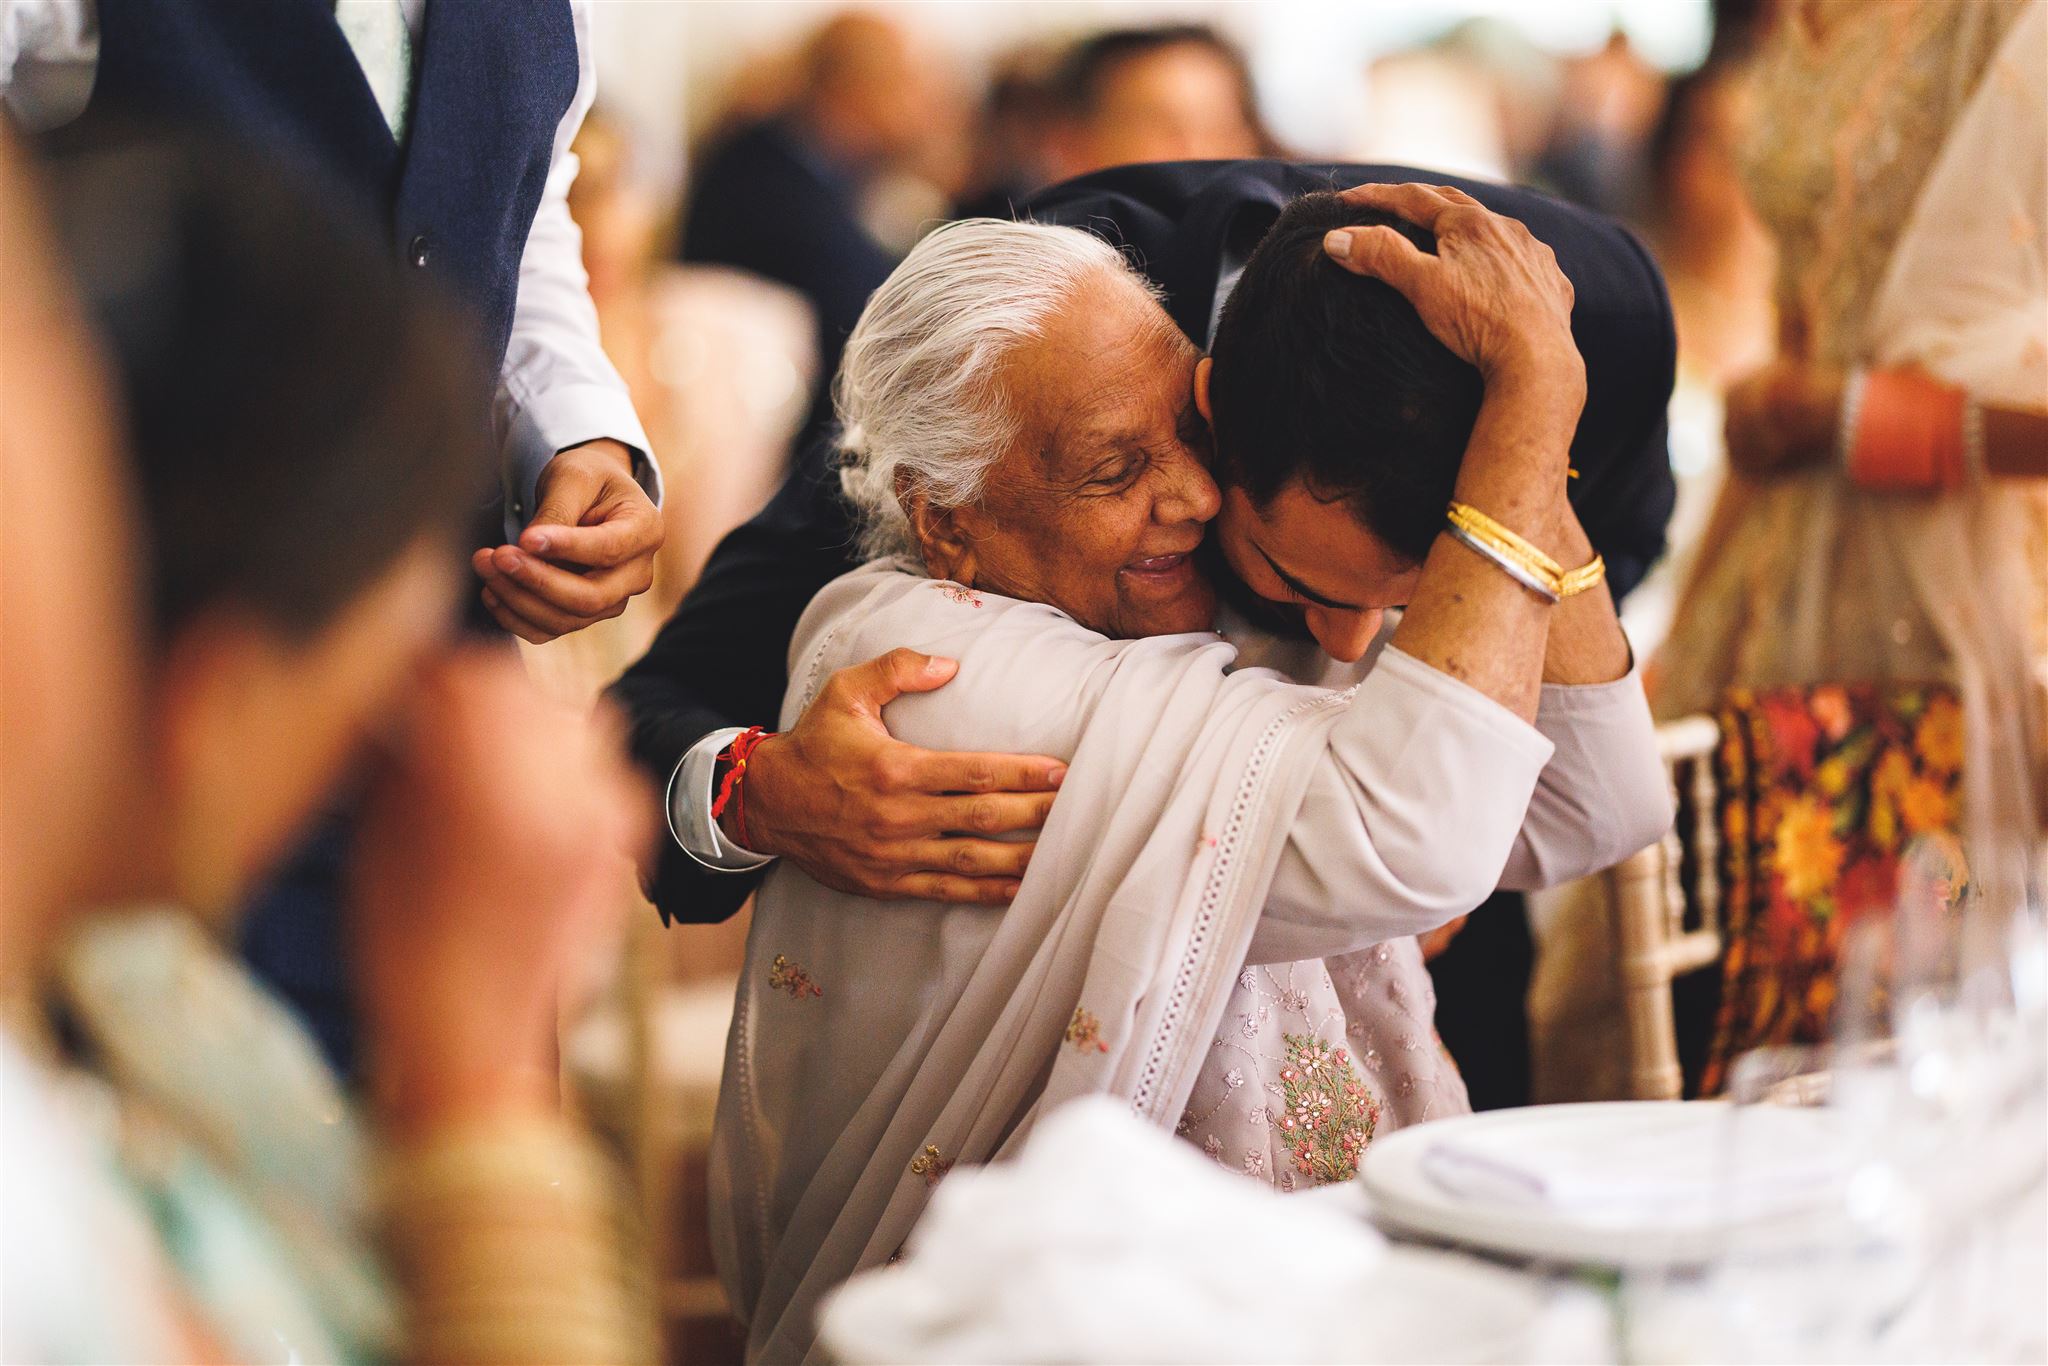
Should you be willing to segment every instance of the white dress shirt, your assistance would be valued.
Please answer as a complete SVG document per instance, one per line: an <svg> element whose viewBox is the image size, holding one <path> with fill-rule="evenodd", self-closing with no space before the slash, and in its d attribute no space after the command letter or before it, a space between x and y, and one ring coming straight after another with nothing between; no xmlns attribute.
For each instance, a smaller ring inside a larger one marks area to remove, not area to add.
<svg viewBox="0 0 2048 1366"><path fill-rule="evenodd" d="M659 472L624 382L602 348L581 254L580 231L569 214L567 195L579 167L570 146L595 98L590 0L570 0L580 73L575 94L556 131L551 166L521 262L512 326L494 405L495 428L499 436L508 539L516 536L533 513L538 477L550 458L564 449L597 439L615 439L635 452L635 476L658 504L662 494ZM99 56L96 0L0 0L0 100L25 128L40 132L67 123L85 111ZM416 48L428 0L396 0ZM365 69L374 90L388 73ZM354 6L374 0L344 0Z"/></svg>

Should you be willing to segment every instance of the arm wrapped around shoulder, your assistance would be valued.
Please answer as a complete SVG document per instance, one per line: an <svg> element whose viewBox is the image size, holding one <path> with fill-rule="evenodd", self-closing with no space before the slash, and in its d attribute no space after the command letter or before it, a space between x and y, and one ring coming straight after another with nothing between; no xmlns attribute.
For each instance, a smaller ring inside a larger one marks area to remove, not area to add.
<svg viewBox="0 0 2048 1366"><path fill-rule="evenodd" d="M1360 684L1309 787L1279 865L1252 948L1251 962L1289 961L1341 953L1433 929L1472 910L1493 893L1520 833L1539 775L1552 755L1552 744L1542 733L1484 694L1390 646Z"/></svg>
<svg viewBox="0 0 2048 1366"><path fill-rule="evenodd" d="M1556 747L1541 776L1500 884L1507 890L1533 891L1582 877L1612 866L1663 837L1675 818L1675 800L1658 750L1654 723L1635 670L1611 683L1581 686L1544 686L1535 725Z"/></svg>

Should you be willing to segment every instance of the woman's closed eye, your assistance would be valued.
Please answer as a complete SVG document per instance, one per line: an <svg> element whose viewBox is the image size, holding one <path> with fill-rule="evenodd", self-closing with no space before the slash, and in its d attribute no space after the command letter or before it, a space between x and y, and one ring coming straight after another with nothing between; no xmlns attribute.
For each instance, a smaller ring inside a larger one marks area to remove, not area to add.
<svg viewBox="0 0 2048 1366"><path fill-rule="evenodd" d="M1122 492L1131 487L1151 464L1151 457L1142 451L1128 450L1111 457L1095 467L1081 486L1081 492L1101 494Z"/></svg>

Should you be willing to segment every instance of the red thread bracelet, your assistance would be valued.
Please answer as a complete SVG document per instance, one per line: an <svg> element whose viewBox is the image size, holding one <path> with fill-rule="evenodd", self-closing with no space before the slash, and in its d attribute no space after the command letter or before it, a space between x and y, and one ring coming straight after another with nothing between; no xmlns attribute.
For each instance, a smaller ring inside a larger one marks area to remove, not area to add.
<svg viewBox="0 0 2048 1366"><path fill-rule="evenodd" d="M729 805L733 810L735 840L743 848L751 848L745 820L744 778L750 758L761 743L775 735L756 725L736 736L721 755L720 760L729 766L713 804L711 814L714 821L722 818Z"/></svg>

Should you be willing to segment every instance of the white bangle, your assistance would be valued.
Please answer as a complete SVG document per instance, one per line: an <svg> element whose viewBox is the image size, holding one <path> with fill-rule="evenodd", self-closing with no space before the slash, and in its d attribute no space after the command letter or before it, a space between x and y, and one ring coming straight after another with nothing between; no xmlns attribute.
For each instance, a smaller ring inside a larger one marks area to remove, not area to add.
<svg viewBox="0 0 2048 1366"><path fill-rule="evenodd" d="M1965 398L1961 420L1962 460L1962 479L1965 487L1979 482L1986 476L1986 439L1983 407L1975 401Z"/></svg>
<svg viewBox="0 0 2048 1366"><path fill-rule="evenodd" d="M1869 375L1866 369L1858 368L1850 373L1845 383L1838 416L1839 422L1837 437L1837 464L1844 474L1853 474L1851 463Z"/></svg>
<svg viewBox="0 0 2048 1366"><path fill-rule="evenodd" d="M1453 524L1447 524L1444 530L1455 539L1495 565L1526 589L1553 605L1560 601L1560 594L1551 586L1541 581L1525 567L1497 549Z"/></svg>

